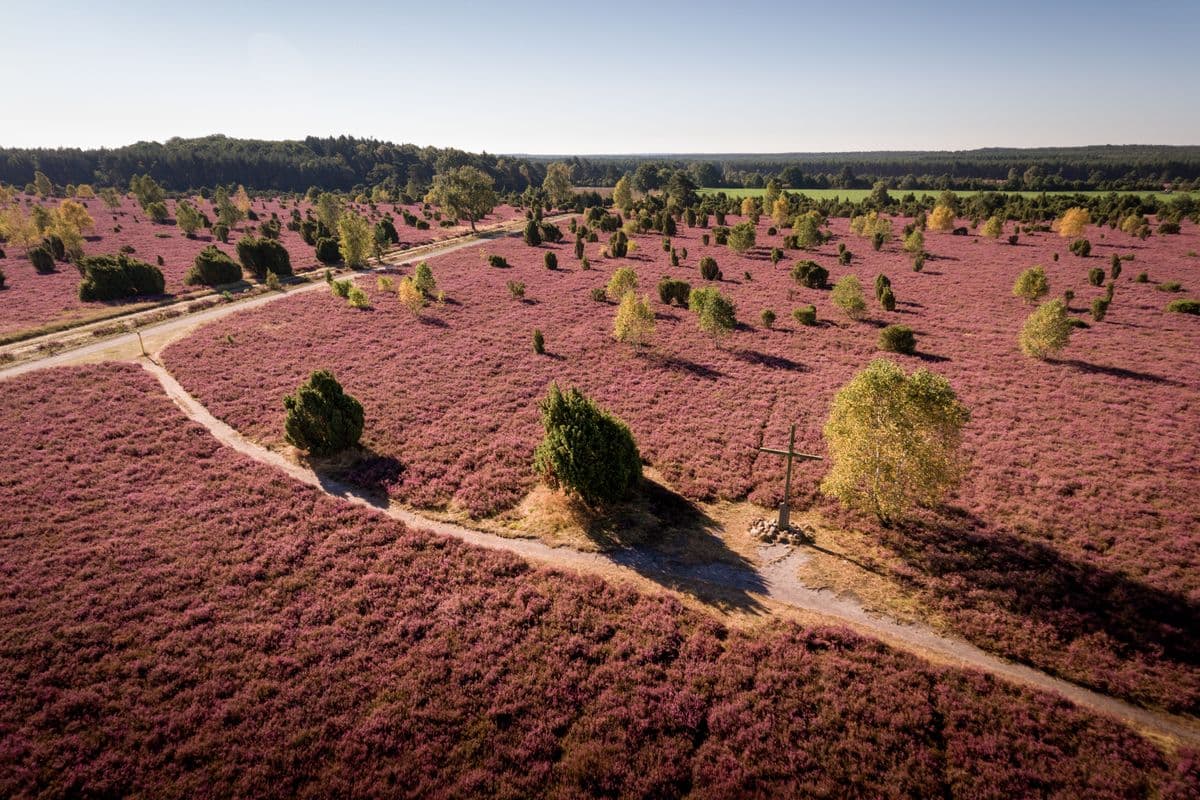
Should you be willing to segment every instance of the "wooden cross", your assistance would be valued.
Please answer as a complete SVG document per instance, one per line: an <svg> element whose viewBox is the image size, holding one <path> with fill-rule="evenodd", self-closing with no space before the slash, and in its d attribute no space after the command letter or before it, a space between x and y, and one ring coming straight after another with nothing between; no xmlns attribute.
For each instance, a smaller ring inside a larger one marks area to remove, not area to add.
<svg viewBox="0 0 1200 800"><path fill-rule="evenodd" d="M789 440L787 450L783 450L759 446L758 451L784 456L787 458L786 466L785 489L784 496L779 508L778 529L783 532L789 529L789 512L788 501L790 494L790 488L793 459L797 458L803 460L823 460L823 457L794 451L795 425L793 424L790 429Z"/></svg>

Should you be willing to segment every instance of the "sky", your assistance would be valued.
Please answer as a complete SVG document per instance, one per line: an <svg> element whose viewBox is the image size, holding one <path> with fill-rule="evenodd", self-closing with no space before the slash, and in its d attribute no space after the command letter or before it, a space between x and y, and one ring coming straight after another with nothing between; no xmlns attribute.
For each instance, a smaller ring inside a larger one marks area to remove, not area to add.
<svg viewBox="0 0 1200 800"><path fill-rule="evenodd" d="M1130 144L1200 144L1200 0L1165 2L874 2L636 2L382 3L234 2L176 3L0 0L8 90L0 107L0 146L107 146L212 133L272 140L342 134L476 151L549 154L799 152Z"/></svg>

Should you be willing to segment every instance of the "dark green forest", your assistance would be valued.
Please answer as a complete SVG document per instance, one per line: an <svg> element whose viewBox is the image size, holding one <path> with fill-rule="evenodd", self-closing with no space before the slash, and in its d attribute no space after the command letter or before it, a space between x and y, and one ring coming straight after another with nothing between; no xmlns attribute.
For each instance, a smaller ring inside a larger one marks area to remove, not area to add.
<svg viewBox="0 0 1200 800"><path fill-rule="evenodd" d="M567 161L576 186L611 187L625 172L632 175L635 189L659 189L677 170L685 170L696 186L740 188L764 186L772 178L785 188L870 188L879 180L896 190L989 189L1008 191L1194 189L1200 187L1200 146L1159 146L1141 145L1022 149L996 148L948 152L883 152L695 155L493 155L343 136L284 141L241 139L215 135L201 138L138 143L111 149L0 149L0 181L24 187L39 170L56 183L126 186L134 175L150 174L168 190L178 192L239 183L254 191L304 192L311 187L344 191L381 185L398 192L421 193L436 173L469 163L491 174L500 193L520 192L543 181L547 163Z"/></svg>

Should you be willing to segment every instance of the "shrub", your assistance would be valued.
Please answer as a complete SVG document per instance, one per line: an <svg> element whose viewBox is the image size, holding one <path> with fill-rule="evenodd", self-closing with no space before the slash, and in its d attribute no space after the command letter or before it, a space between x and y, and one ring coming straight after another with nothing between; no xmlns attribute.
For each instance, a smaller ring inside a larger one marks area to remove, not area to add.
<svg viewBox="0 0 1200 800"><path fill-rule="evenodd" d="M1020 273L1012 289L1013 295L1031 303L1048 294L1049 288L1047 277L1044 269L1040 266L1035 266Z"/></svg>
<svg viewBox="0 0 1200 800"><path fill-rule="evenodd" d="M427 297L432 297L436 291L437 285L431 269L426 261L421 261L415 268L412 278L415 288Z"/></svg>
<svg viewBox="0 0 1200 800"><path fill-rule="evenodd" d="M607 299L607 295L605 289L600 287L595 287L590 290L590 296L593 301L599 302L603 302Z"/></svg>
<svg viewBox="0 0 1200 800"><path fill-rule="evenodd" d="M821 491L847 506L872 513L885 524L903 519L915 506L935 506L959 480L966 466L961 454L962 431L971 417L945 378L921 369L907 376L899 365L885 359L876 359L836 393L824 432L833 464L821 484Z"/></svg>
<svg viewBox="0 0 1200 800"><path fill-rule="evenodd" d="M392 219L385 217L374 224L373 235L374 241L382 247L385 247L390 244L398 244L400 238Z"/></svg>
<svg viewBox="0 0 1200 800"><path fill-rule="evenodd" d="M1112 256L1110 264L1110 276L1114 281L1120 276L1122 269L1122 263L1120 258L1115 252Z"/></svg>
<svg viewBox="0 0 1200 800"><path fill-rule="evenodd" d="M165 283L162 273L156 266L120 254L95 256L82 258L76 264L82 277L78 292L81 301L107 301L142 295L160 295L164 291Z"/></svg>
<svg viewBox="0 0 1200 800"><path fill-rule="evenodd" d="M1013 234L1008 237L1007 241L1009 245L1013 245L1014 246L1018 244L1019 240L1019 236L1017 234Z"/></svg>
<svg viewBox="0 0 1200 800"><path fill-rule="evenodd" d="M623 422L603 410L575 388L563 393L556 384L552 384L547 395L539 405L545 436L534 453L534 469L550 487L563 489L577 496L589 506L598 507L615 502L627 496L641 478L641 460L631 432Z"/></svg>
<svg viewBox="0 0 1200 800"><path fill-rule="evenodd" d="M1140 283L1149 283L1148 273L1144 271L1139 273L1135 278L1135 282Z"/></svg>
<svg viewBox="0 0 1200 800"><path fill-rule="evenodd" d="M62 261L66 260L66 248L62 238L55 234L48 234L43 240L43 246L50 251L52 256L55 261Z"/></svg>
<svg viewBox="0 0 1200 800"><path fill-rule="evenodd" d="M545 345L544 336L541 330L534 328L532 339L533 350L536 354L541 355L545 353Z"/></svg>
<svg viewBox="0 0 1200 800"><path fill-rule="evenodd" d="M912 267L914 272L921 272L924 266L926 257L924 253L915 256Z"/></svg>
<svg viewBox="0 0 1200 800"><path fill-rule="evenodd" d="M583 259L585 247L583 238L577 235L574 245L574 254L577 260Z"/></svg>
<svg viewBox="0 0 1200 800"><path fill-rule="evenodd" d="M636 346L642 346L648 343L656 326L654 314L646 297L639 298L634 290L628 290L622 297L614 319L613 337L618 341Z"/></svg>
<svg viewBox="0 0 1200 800"><path fill-rule="evenodd" d="M658 284L657 289L660 301L666 304L676 303L681 306L686 306L691 289L690 284L685 281L664 277Z"/></svg>
<svg viewBox="0 0 1200 800"><path fill-rule="evenodd" d="M824 237L819 228L820 218L816 211L811 211L796 218L792 227L795 246L800 249L812 249L821 245L824 241Z"/></svg>
<svg viewBox="0 0 1200 800"><path fill-rule="evenodd" d="M605 289L606 296L610 299L616 301L622 299L627 292L635 291L638 287L638 280L635 272L632 268L624 267L616 270L611 277Z"/></svg>
<svg viewBox="0 0 1200 800"><path fill-rule="evenodd" d="M1098 322L1104 319L1111 301L1111 298L1096 298L1092 300L1091 309L1091 313L1093 320Z"/></svg>
<svg viewBox="0 0 1200 800"><path fill-rule="evenodd" d="M777 265L783 258L784 254L781 248L773 247L770 254L770 259L773 265Z"/></svg>
<svg viewBox="0 0 1200 800"><path fill-rule="evenodd" d="M51 249L44 243L28 248L27 256L38 274L48 274L53 272L55 268L55 260Z"/></svg>
<svg viewBox="0 0 1200 800"><path fill-rule="evenodd" d="M377 279L377 288L380 292L389 293L394 293L396 289L395 280L389 276L379 276Z"/></svg>
<svg viewBox="0 0 1200 800"><path fill-rule="evenodd" d="M903 325L889 325L881 330L878 341L879 349L886 351L907 354L915 353L916 341L914 333L910 327Z"/></svg>
<svg viewBox="0 0 1200 800"><path fill-rule="evenodd" d="M895 311L896 305L896 300L893 292L890 286L884 288L879 297L879 302L884 310L890 312Z"/></svg>
<svg viewBox="0 0 1200 800"><path fill-rule="evenodd" d="M875 251L880 251L886 241L886 235L881 232L877 232L872 235L872 246Z"/></svg>
<svg viewBox="0 0 1200 800"><path fill-rule="evenodd" d="M1063 296L1064 303L1069 309L1070 303L1075 299L1075 294L1073 290L1068 289L1064 291Z"/></svg>
<svg viewBox="0 0 1200 800"><path fill-rule="evenodd" d="M323 369L312 373L308 381L300 385L294 394L286 396L283 401L286 415L284 424L285 441L316 456L329 456L358 445L364 426L364 415L362 406L355 398L345 393L331 372Z"/></svg>
<svg viewBox="0 0 1200 800"><path fill-rule="evenodd" d="M1091 268L1088 273L1088 281L1090 285L1098 287L1098 286L1102 285L1104 278L1104 271L1097 267L1095 268Z"/></svg>
<svg viewBox="0 0 1200 800"><path fill-rule="evenodd" d="M796 309L791 313L796 322L802 325L809 326L816 325L817 319L815 306L811 305L807 305Z"/></svg>
<svg viewBox="0 0 1200 800"><path fill-rule="evenodd" d="M619 230L611 234L607 250L610 257L615 258L621 258L626 256L628 252L628 238L624 231Z"/></svg>
<svg viewBox="0 0 1200 800"><path fill-rule="evenodd" d="M498 254L493 254L488 256L488 262L490 266L498 268L506 268L510 266L504 257Z"/></svg>
<svg viewBox="0 0 1200 800"><path fill-rule="evenodd" d="M1070 252L1082 258L1085 258L1089 256L1091 251L1091 245L1089 240L1080 238L1072 242L1069 247Z"/></svg>
<svg viewBox="0 0 1200 800"><path fill-rule="evenodd" d="M728 236L727 242L734 253L743 253L755 245L755 230L754 223L750 222L740 222L732 227Z"/></svg>
<svg viewBox="0 0 1200 800"><path fill-rule="evenodd" d="M414 315L419 316L427 302L426 294L422 292L413 276L408 276L401 279L397 286L397 300Z"/></svg>
<svg viewBox="0 0 1200 800"><path fill-rule="evenodd" d="M852 320L859 320L865 315L866 305L863 295L861 285L856 276L852 275L844 275L834 287L831 296L833 303L839 308Z"/></svg>
<svg viewBox="0 0 1200 800"><path fill-rule="evenodd" d="M523 236L525 243L529 246L537 246L542 243L541 230L537 220L530 219L524 227Z"/></svg>
<svg viewBox="0 0 1200 800"><path fill-rule="evenodd" d="M924 236L921 230L915 229L904 239L903 246L904 251L914 255L924 252ZM877 245L876 250L881 249ZM879 245L882 246L882 240Z"/></svg>
<svg viewBox="0 0 1200 800"><path fill-rule="evenodd" d="M707 287L691 291L689 298L689 308L699 314L698 323L701 330L718 339L733 330L736 325L736 309L731 300L720 292L716 287Z"/></svg>
<svg viewBox="0 0 1200 800"><path fill-rule="evenodd" d="M349 291L347 297L348 303L352 308L363 309L370 307L369 297L365 291L357 286L352 286ZM270 277L274 273L269 273Z"/></svg>
<svg viewBox="0 0 1200 800"><path fill-rule="evenodd" d="M769 329L772 328L776 320L776 315L774 311L770 309L765 309L760 313L760 318L763 326Z"/></svg>
<svg viewBox="0 0 1200 800"><path fill-rule="evenodd" d="M850 250L846 249L842 246L838 253L837 258L839 265L845 266L850 264L854 255ZM918 255L918 258L923 258L923 255Z"/></svg>
<svg viewBox="0 0 1200 800"><path fill-rule="evenodd" d="M1019 347L1026 356L1043 359L1065 347L1068 343L1072 327L1068 319L1065 304L1059 300L1052 300L1041 305L1026 319L1019 336Z"/></svg>
<svg viewBox="0 0 1200 800"><path fill-rule="evenodd" d="M1157 232L1161 235L1176 235L1181 233L1180 223L1174 221L1163 221L1158 226Z"/></svg>
<svg viewBox="0 0 1200 800"><path fill-rule="evenodd" d="M815 261L809 260L795 262L790 274L792 278L801 285L813 289L823 289L827 284L829 274L828 270L818 265Z"/></svg>
<svg viewBox="0 0 1200 800"><path fill-rule="evenodd" d="M242 267L228 255L213 245L208 245L195 258L194 263L185 277L185 284L214 286L233 283L242 279Z"/></svg>
<svg viewBox="0 0 1200 800"><path fill-rule="evenodd" d="M711 281L722 279L722 274L715 259L710 256L705 256L700 259L699 266L699 271L702 279Z"/></svg>
<svg viewBox="0 0 1200 800"><path fill-rule="evenodd" d="M228 241L230 231L229 226L223 223L217 223L212 227L213 234L216 239L222 243L227 243Z"/></svg>
<svg viewBox="0 0 1200 800"><path fill-rule="evenodd" d="M954 229L955 216L954 211L948 206L939 204L934 207L927 220L927 226L931 229L944 232Z"/></svg>
<svg viewBox="0 0 1200 800"><path fill-rule="evenodd" d="M239 259L246 270L260 280L264 280L268 271L280 276L292 274L289 254L285 247L275 239L245 236L238 243L236 247Z"/></svg>
<svg viewBox="0 0 1200 800"><path fill-rule="evenodd" d="M337 297L344 299L348 298L352 284L351 280L347 279L346 280L334 281L329 282L332 294Z"/></svg>
<svg viewBox="0 0 1200 800"><path fill-rule="evenodd" d="M546 252L543 259L545 268L549 270L557 270L558 264L556 254L553 252Z"/></svg>
<svg viewBox="0 0 1200 800"><path fill-rule="evenodd" d="M153 222L161 224L166 222L169 217L169 213L165 203L161 202L153 202L147 205L144 210Z"/></svg>
<svg viewBox="0 0 1200 800"><path fill-rule="evenodd" d="M6 289L6 275L2 269L0 269L0 290ZM0 254L0 258L4 257ZM4 251L0 251L1 253Z"/></svg>
<svg viewBox="0 0 1200 800"><path fill-rule="evenodd" d="M1169 281L1161 283L1156 286L1156 290L1167 292L1178 292L1182 290L1182 287L1180 283L1176 281Z"/></svg>
<svg viewBox="0 0 1200 800"><path fill-rule="evenodd" d="M884 288L885 289L891 287L891 280L883 273L877 275L874 282L874 290L877 301L881 301Z"/></svg>
<svg viewBox="0 0 1200 800"><path fill-rule="evenodd" d="M1079 236L1090 222L1090 214L1085 208L1073 207L1065 212L1057 221L1057 227L1060 236L1066 238Z"/></svg>
<svg viewBox="0 0 1200 800"><path fill-rule="evenodd" d="M1003 234L1003 221L998 215L993 215L987 220L982 229L982 235L988 238L997 239Z"/></svg>
<svg viewBox="0 0 1200 800"><path fill-rule="evenodd" d="M323 264L335 264L340 262L342 257L338 242L335 238L324 237L317 240L315 247L315 254L318 261Z"/></svg>
<svg viewBox="0 0 1200 800"><path fill-rule="evenodd" d="M509 280L506 285L511 297L514 299L523 299L525 295L526 286L524 282Z"/></svg>
<svg viewBox="0 0 1200 800"><path fill-rule="evenodd" d="M1165 310L1172 313L1181 313L1195 315L1200 315L1200 300L1190 299L1177 299L1168 303Z"/></svg>

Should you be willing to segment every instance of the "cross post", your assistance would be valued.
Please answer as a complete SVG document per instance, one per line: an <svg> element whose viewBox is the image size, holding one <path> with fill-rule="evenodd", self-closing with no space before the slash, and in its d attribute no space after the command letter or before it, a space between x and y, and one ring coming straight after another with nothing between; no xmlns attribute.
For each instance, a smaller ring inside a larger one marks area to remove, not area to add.
<svg viewBox="0 0 1200 800"><path fill-rule="evenodd" d="M794 448L795 434L795 425L791 424L787 450L764 447L756 448L760 451L786 457L785 488L783 499L779 507L778 530L783 531L789 530L789 502L793 459L810 460L823 460L824 457L796 452Z"/></svg>

